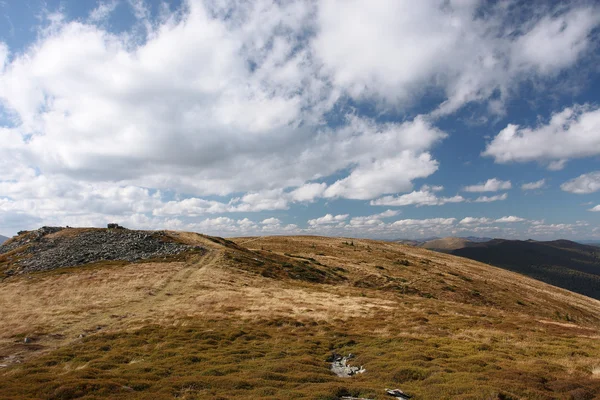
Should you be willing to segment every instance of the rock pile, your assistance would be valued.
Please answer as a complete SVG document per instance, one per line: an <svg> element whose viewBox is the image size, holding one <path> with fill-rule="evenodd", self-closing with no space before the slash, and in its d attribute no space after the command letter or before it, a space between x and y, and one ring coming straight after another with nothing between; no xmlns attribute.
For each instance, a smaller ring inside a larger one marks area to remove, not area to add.
<svg viewBox="0 0 600 400"><path fill-rule="evenodd" d="M353 354L349 354L349 355L345 357L335 353L333 353L329 359L331 362L331 371L339 377L350 377L354 375L366 372L366 371L361 365L360 367L348 365L347 361L355 357Z"/></svg>
<svg viewBox="0 0 600 400"><path fill-rule="evenodd" d="M151 232L120 229L93 229L70 232L56 236L48 236L64 229L56 227L44 227L35 231L25 232L6 245L0 245L0 254L4 254L14 250L18 250L14 256L18 258L12 273L25 273L50 270L63 267L72 267L100 261L119 260L131 262L148 259L177 255L194 248L187 245L170 241L166 232Z"/></svg>

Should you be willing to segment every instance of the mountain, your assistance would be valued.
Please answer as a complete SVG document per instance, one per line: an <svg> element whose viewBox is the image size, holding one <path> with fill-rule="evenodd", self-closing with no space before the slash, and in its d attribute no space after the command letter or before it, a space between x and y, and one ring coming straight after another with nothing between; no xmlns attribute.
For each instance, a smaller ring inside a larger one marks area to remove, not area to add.
<svg viewBox="0 0 600 400"><path fill-rule="evenodd" d="M440 238L436 236L437 237L432 237L417 239L410 239L404 238L392 239L391 242L399 243L414 246L419 246L424 243L430 241L435 240Z"/></svg>
<svg viewBox="0 0 600 400"><path fill-rule="evenodd" d="M486 263L526 275L544 282L595 298L600 300L600 248L565 240L545 241L547 242L530 240L526 241L495 239L484 243L471 243L464 247L451 250L450 253L459 256Z"/></svg>
<svg viewBox="0 0 600 400"><path fill-rule="evenodd" d="M1 244L8 240L10 238L0 235L0 244Z"/></svg>
<svg viewBox="0 0 600 400"><path fill-rule="evenodd" d="M226 239L185 232L114 229L44 227L18 236L0 248L0 395L2 399L72 399L76 398L145 399L290 399L391 398L384 389L399 389L417 399L590 399L600 397L600 302L509 271L464 258L397 243L358 239L298 236L256 237ZM569 244L559 243L554 248L569 248Z"/></svg>
<svg viewBox="0 0 600 400"><path fill-rule="evenodd" d="M467 236L467 237L463 238L471 242L487 242L491 240L492 240L492 238L486 237Z"/></svg>
<svg viewBox="0 0 600 400"><path fill-rule="evenodd" d="M450 252L454 250L470 246L475 243L465 238L453 237L447 237L445 238L437 239L428 241L420 244L420 248L421 247L432 250L444 252Z"/></svg>
<svg viewBox="0 0 600 400"><path fill-rule="evenodd" d="M393 242L415 246L420 246L426 248L433 249L437 251L444 250L448 243L450 238L455 241L462 240L465 244L469 242L486 242L493 239L492 238L469 236L467 237L459 237L447 238L433 237L418 239L395 239L391 241ZM461 247L458 243L456 248Z"/></svg>

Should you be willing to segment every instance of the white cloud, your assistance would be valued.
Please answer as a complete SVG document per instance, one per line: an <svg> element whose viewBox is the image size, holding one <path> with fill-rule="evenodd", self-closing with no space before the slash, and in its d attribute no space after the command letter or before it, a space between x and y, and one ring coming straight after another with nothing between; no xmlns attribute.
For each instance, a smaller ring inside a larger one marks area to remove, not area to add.
<svg viewBox="0 0 600 400"><path fill-rule="evenodd" d="M413 191L413 180L430 176L440 167L431 150L448 135L435 126L431 115L384 124L347 105L349 100L375 100L377 109L402 113L413 100L421 102L423 93L441 93L444 103L432 105L440 116L473 101L490 101L489 108L499 109L522 81L542 81L576 64L591 47L589 33L599 24L599 8L578 3L557 10L550 7L513 19L516 7L490 6L484 19L477 16L477 1L439 2L386 0L373 3L331 0L276 2L264 0L232 2L189 0L182 9L170 11L166 2L153 20L148 3L142 0L99 1L87 19L71 20L61 13L47 14L32 43L17 49L0 42L0 165L1 223L20 220L24 223L72 224L77 221L98 224L120 218L137 226L217 229L231 222L216 214L289 209L294 203L339 198L367 200ZM117 35L108 29L108 17L127 4L137 21L127 30ZM421 187L422 204L463 201L462 196L437 197L441 187ZM576 124L588 127L595 111L585 108ZM236 229L249 228L249 219L232 220ZM201 223L193 221L205 214L216 216ZM334 176L338 179L331 186L319 182ZM337 122L330 127L325 123L330 116ZM562 162L563 156L548 161Z"/></svg>
<svg viewBox="0 0 600 400"><path fill-rule="evenodd" d="M513 49L513 60L516 69L523 69L534 68L544 74L553 73L575 63L580 55L590 46L589 32L598 24L598 9L581 8L573 10L565 14L556 16L545 16L526 34L520 37L515 41Z"/></svg>
<svg viewBox="0 0 600 400"><path fill-rule="evenodd" d="M498 201L506 200L508 197L508 195L509 194L505 193L501 195L489 196L481 196L474 200L476 202L485 202L483 203Z"/></svg>
<svg viewBox="0 0 600 400"><path fill-rule="evenodd" d="M548 168L552 170L561 170L569 159L581 158L600 155L600 109L587 105L564 108L562 112L554 113L548 123L534 128L522 128L517 125L510 124L497 135L487 146L482 155L493 157L497 163L521 162L535 161L548 164Z"/></svg>
<svg viewBox="0 0 600 400"><path fill-rule="evenodd" d="M307 221L308 225L313 226L325 225L337 223L345 221L349 216L349 214L342 214L338 215L326 214L325 216L314 219L309 220Z"/></svg>
<svg viewBox="0 0 600 400"><path fill-rule="evenodd" d="M384 224L382 220L388 218L394 217L400 213L399 211L391 210L387 210L381 213L367 216L355 217L351 218L349 225L353 227L365 226L382 225Z"/></svg>
<svg viewBox="0 0 600 400"><path fill-rule="evenodd" d="M328 185L324 183L307 183L296 189L291 192L291 197L293 201L304 202L306 201L311 202L317 198L322 197L324 192Z"/></svg>
<svg viewBox="0 0 600 400"><path fill-rule="evenodd" d="M89 18L90 22L95 23L101 22L105 21L116 8L118 4L118 0L113 0L109 1L99 1L98 6L90 12Z"/></svg>
<svg viewBox="0 0 600 400"><path fill-rule="evenodd" d="M386 193L406 191L412 189L412 179L428 177L438 169L438 163L428 154L422 154L416 157L411 151L405 151L396 157L383 160L377 160L358 167L347 177L337 181L325 191L325 197L343 197L351 199L358 199L367 200Z"/></svg>
<svg viewBox="0 0 600 400"><path fill-rule="evenodd" d="M491 178L493 179L488 179L485 183L481 183L476 185L467 186L462 190L469 192L495 192L501 190L507 190L512 188L512 185L510 181L502 181L495 178Z"/></svg>
<svg viewBox="0 0 600 400"><path fill-rule="evenodd" d="M356 131L365 133L357 140L355 134L348 132L342 132L339 142L327 154L334 156L346 153L351 154L361 151L366 152L357 161L357 165L348 176L333 183L324 193L324 197L343 197L351 199L367 200L387 193L402 192L412 189L412 180L418 178L424 178L434 173L438 168L438 162L433 159L429 152L421 152L444 138L446 134L434 127L422 117L417 117L413 121L395 125L388 125L378 128L367 121L351 118L351 127ZM367 149L372 151L366 154Z"/></svg>
<svg viewBox="0 0 600 400"><path fill-rule="evenodd" d="M600 212L600 204L598 205L597 205L594 207L590 209L589 210L589 211L596 212Z"/></svg>
<svg viewBox="0 0 600 400"><path fill-rule="evenodd" d="M494 222L499 223L513 223L527 221L524 219L519 217L513 216L506 216L495 220Z"/></svg>
<svg viewBox="0 0 600 400"><path fill-rule="evenodd" d="M265 219L260 223L263 225L275 226L281 224L281 220L280 220L277 218L272 217L270 218Z"/></svg>
<svg viewBox="0 0 600 400"><path fill-rule="evenodd" d="M433 218L429 219L407 219L395 221L392 225L396 227L401 226L408 226L417 225L421 226L452 225L456 220L456 218Z"/></svg>
<svg viewBox="0 0 600 400"><path fill-rule="evenodd" d="M468 102L486 100L497 90L504 100L517 83L535 76L552 76L575 63L590 46L591 40L588 35L600 21L600 11L594 6L579 6L562 13L541 9L524 25L522 15L517 15L525 7L501 5L486 7L486 18L478 18L480 4L476 1L451 1L441 6L438 2L387 0L367 3L359 0L324 0L319 2L317 28L319 33L313 42L314 51L323 64L334 85L355 99L376 98L388 103L407 103L431 86L442 88L447 98L437 111L441 114L451 113Z"/></svg>
<svg viewBox="0 0 600 400"><path fill-rule="evenodd" d="M488 224L494 222L493 220L488 218L482 217L478 218L474 217L464 217L459 223L459 224L464 225L471 225Z"/></svg>
<svg viewBox="0 0 600 400"><path fill-rule="evenodd" d="M588 194L593 193L600 190L600 171L595 171L585 174L583 174L578 177L573 179L566 182L561 185L561 189L564 191L577 194Z"/></svg>
<svg viewBox="0 0 600 400"><path fill-rule="evenodd" d="M534 190L543 188L545 185L545 179L541 179L541 180L533 182L527 183L522 184L521 189L524 190Z"/></svg>
<svg viewBox="0 0 600 400"><path fill-rule="evenodd" d="M382 206L405 206L409 205L424 206L428 206L443 205L449 203L456 203L466 201L463 197L458 195L451 197L439 197L432 191L441 191L440 187L433 187L423 186L421 190L398 196L385 196L370 202L371 205Z"/></svg>

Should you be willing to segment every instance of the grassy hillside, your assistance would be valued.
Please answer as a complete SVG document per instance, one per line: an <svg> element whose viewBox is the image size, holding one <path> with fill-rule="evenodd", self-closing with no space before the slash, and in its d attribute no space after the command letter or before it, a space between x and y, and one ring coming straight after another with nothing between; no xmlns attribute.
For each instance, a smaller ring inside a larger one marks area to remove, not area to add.
<svg viewBox="0 0 600 400"><path fill-rule="evenodd" d="M0 286L0 399L100 399L229 399L240 398L285 399L289 398L336 399L350 395L376 399L388 398L383 389L396 386L418 399L593 399L600 394L600 302L522 276L472 261L401 244L354 239L311 237L238 238L231 241L189 233L165 232L168 239L195 248L170 259L98 262L86 265L5 276ZM357 355L353 362L366 368L366 373L350 378L340 378L330 372L327 360L332 352ZM3 257L15 271L21 257L31 257L26 244ZM78 230L68 230L68 236L78 235Z"/></svg>
<svg viewBox="0 0 600 400"><path fill-rule="evenodd" d="M539 280L598 299L600 299L600 248L565 240L542 242L495 239L489 242L473 244L466 247L451 251L452 254L486 263L524 274Z"/></svg>

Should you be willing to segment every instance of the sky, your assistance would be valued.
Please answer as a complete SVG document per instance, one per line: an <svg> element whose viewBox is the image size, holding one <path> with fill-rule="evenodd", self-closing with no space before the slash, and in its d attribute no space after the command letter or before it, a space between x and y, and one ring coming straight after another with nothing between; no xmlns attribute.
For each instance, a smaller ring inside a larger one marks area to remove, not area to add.
<svg viewBox="0 0 600 400"><path fill-rule="evenodd" d="M187 230L222 236L301 234L392 239L438 236L476 236L527 239L600 239L600 5L594 1L553 2L450 0L441 1L383 0L187 0L166 2L145 0L0 0L0 234L7 236L45 225L102 226L113 221L129 228Z"/></svg>

